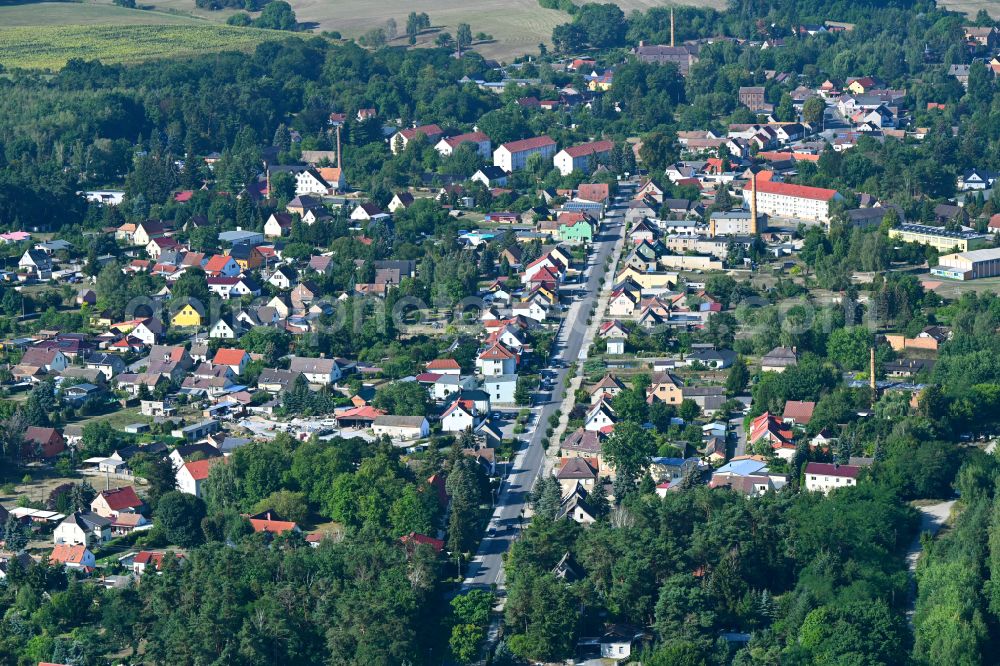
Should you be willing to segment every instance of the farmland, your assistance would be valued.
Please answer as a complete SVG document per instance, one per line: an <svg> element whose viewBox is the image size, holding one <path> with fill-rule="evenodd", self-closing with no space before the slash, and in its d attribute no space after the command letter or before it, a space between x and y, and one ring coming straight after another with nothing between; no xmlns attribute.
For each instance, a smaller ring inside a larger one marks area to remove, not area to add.
<svg viewBox="0 0 1000 666"><path fill-rule="evenodd" d="M98 59L108 63L128 63L163 57L188 56L224 50L250 50L262 41L276 36L274 32L192 22L186 24L168 25L49 25L6 27L0 29L0 64L7 68L40 68L59 69L69 58Z"/></svg>
<svg viewBox="0 0 1000 666"><path fill-rule="evenodd" d="M231 30L212 32L211 27L224 22L234 11L208 11L195 8L193 0L153 0L142 5L153 11L128 10L112 5L109 0L97 0L89 3L46 3L14 5L0 8L0 62L7 67L59 67L69 57L99 58L109 62L137 61L167 55L189 55L229 48L247 48L260 41L260 37L241 36ZM290 0L300 21L318 30L340 31L345 37L357 37L393 17L401 28L409 11L428 12L433 28L420 37L419 45L430 45L440 31L455 33L459 23L469 23L474 31L488 33L494 39L476 44L474 49L486 57L508 60L521 53L536 51L540 42L549 42L553 27L568 20L566 13L541 8L535 0L477 0L467 3L458 3L447 0L389 0L381 4L366 0ZM619 0L618 4L626 11L670 4L665 0ZM108 31L109 26L153 26L170 26L178 29ZM101 31L50 32L58 26L101 26ZM8 28L39 26L44 28L33 33L9 32ZM722 7L724 0L697 0L689 3ZM404 40L400 39L393 44L402 45Z"/></svg>
<svg viewBox="0 0 1000 666"><path fill-rule="evenodd" d="M85 3L38 3L0 6L0 66L58 68L70 57L99 58L106 62L133 62L159 57L192 55L229 49L247 50L274 34L220 25L232 14L231 10L215 12L195 8L193 0L153 0L149 10L132 10L114 6L107 0ZM469 3L456 3L449 0L389 0L378 4L365 0L290 0L300 21L317 30L337 30L347 37L356 37L394 18L398 26L403 26L410 11L428 12L433 26L420 37L418 45L431 45L438 32L455 32L459 23L470 23L474 33L487 32L493 39L474 45L476 51L487 57L508 60L519 54L536 51L539 42L549 42L552 28L568 19L565 13L541 8L535 0L475 0ZM953 9L973 13L982 7L1000 16L1000 4L987 0L950 0L943 3ZM625 11L672 4L666 0L618 0ZM723 7L726 0L692 0L689 4ZM402 38L392 44L403 45Z"/></svg>
<svg viewBox="0 0 1000 666"><path fill-rule="evenodd" d="M570 19L566 13L541 8L536 0L475 0L463 3L450 0L387 0L381 3L373 3L367 0L289 0L301 22L318 26L320 30L340 31L345 37L356 37L373 28L382 26L392 17L401 29L409 12L426 12L431 17L432 31L424 35L420 43L431 43L438 32L449 32L454 35L459 23L469 23L474 33L482 31L493 36L494 40L474 46L476 51L489 58L510 59L517 54L536 51L540 42L549 42L553 27ZM193 0L153 0L157 9L184 12L192 11ZM666 0L620 0L616 3L625 11L672 4ZM674 4L693 4L723 7L726 0L697 0L692 2ZM200 16L215 14L224 21L225 15L212 12L199 12ZM401 45L405 42L401 39L394 43Z"/></svg>

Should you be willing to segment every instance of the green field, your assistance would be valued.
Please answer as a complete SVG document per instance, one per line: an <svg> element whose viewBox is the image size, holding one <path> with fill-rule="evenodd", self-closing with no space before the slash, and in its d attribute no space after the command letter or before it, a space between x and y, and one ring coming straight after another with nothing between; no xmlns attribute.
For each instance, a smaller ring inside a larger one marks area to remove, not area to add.
<svg viewBox="0 0 1000 666"><path fill-rule="evenodd" d="M210 24L188 20L185 24L165 25L121 24L117 25L57 25L5 27L0 28L0 64L7 68L40 68L59 69L70 58L98 59L107 63L127 63L165 57L187 56L226 50L251 50L259 43L275 36L275 32Z"/></svg>

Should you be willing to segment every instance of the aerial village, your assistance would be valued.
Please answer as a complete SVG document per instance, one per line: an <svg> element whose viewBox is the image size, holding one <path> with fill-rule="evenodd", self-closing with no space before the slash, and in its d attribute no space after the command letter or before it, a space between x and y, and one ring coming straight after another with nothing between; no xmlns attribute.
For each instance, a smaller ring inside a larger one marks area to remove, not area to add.
<svg viewBox="0 0 1000 666"><path fill-rule="evenodd" d="M636 73L668 71L679 90L696 85L704 60L722 46L773 60L795 41L848 39L855 25L836 21L798 26L786 37L675 39L672 11L668 40L631 46L624 64L600 49L511 66L490 63L451 84L503 102L477 120L398 118L372 101L324 109L319 129L309 133L282 122L269 145L253 145L246 178L236 179L237 144L171 158L176 177L163 199L120 188L80 190L88 221L67 232L55 223L8 224L0 238L5 263L0 285L5 483L0 491L0 578L38 566L58 567L95 588L127 589L143 577L186 568L202 544L253 539L265 548L321 547L376 529L413 564L428 556L458 590L488 590L499 598L529 573L571 584L593 575L593 555L564 544L637 519L639 496L666 506L695 491L746 503L809 495L810 506L850 501L846 488L890 488L905 500L950 501L960 460L993 446L1000 393L986 341L997 330L1000 210L990 198L999 174L996 155L937 172L890 176L908 188L890 196L879 185L896 144L916 154L961 132L949 109L987 83L997 99L999 28L965 27L960 46L973 62L940 67L939 88L960 101L939 102L861 69L848 76L766 68L730 90L732 123L708 116L700 129L581 133L597 119L639 113L620 90ZM654 643L656 592L642 611L607 601L593 618L582 611L565 648L526 647L537 617L511 633L518 656L544 661L584 654L621 662ZM745 616L734 612L705 632L738 651L752 640ZM404 177L360 184L350 180L371 146ZM574 535L551 546L559 561L532 570L526 552L546 529ZM697 581L712 581L722 567L705 555L682 560ZM499 113L549 131L510 133ZM151 144L135 155L136 171L154 171ZM889 551L908 545L914 528L909 522Z"/></svg>

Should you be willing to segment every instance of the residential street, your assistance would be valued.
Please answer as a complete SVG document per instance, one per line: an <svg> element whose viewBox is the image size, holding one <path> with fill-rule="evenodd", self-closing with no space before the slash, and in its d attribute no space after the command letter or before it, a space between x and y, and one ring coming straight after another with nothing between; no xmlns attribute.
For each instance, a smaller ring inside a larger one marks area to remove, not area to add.
<svg viewBox="0 0 1000 666"><path fill-rule="evenodd" d="M556 339L550 369L554 374L552 391L537 394L528 431L524 434L529 444L517 454L509 476L502 483L495 511L475 557L470 564L463 587L488 587L496 582L502 588L502 557L519 532L532 487L543 469L545 454L542 444L550 416L557 410L565 394L564 382L567 372L565 365L575 362L579 356L587 327L587 315L597 298L604 280L606 262L623 231L622 202L628 200L634 186L625 183L621 188L627 194L616 198L602 222L602 227L595 239L595 251L591 254L584 275L584 295L570 305Z"/></svg>

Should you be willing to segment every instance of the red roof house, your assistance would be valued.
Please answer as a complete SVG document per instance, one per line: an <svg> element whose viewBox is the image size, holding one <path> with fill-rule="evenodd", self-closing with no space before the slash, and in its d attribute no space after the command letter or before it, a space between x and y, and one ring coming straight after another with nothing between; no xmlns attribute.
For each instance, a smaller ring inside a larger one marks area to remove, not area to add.
<svg viewBox="0 0 1000 666"><path fill-rule="evenodd" d="M55 428L31 426L27 428L24 434L24 443L22 449L22 457L30 459L37 458L52 458L63 452L66 448L63 436Z"/></svg>

